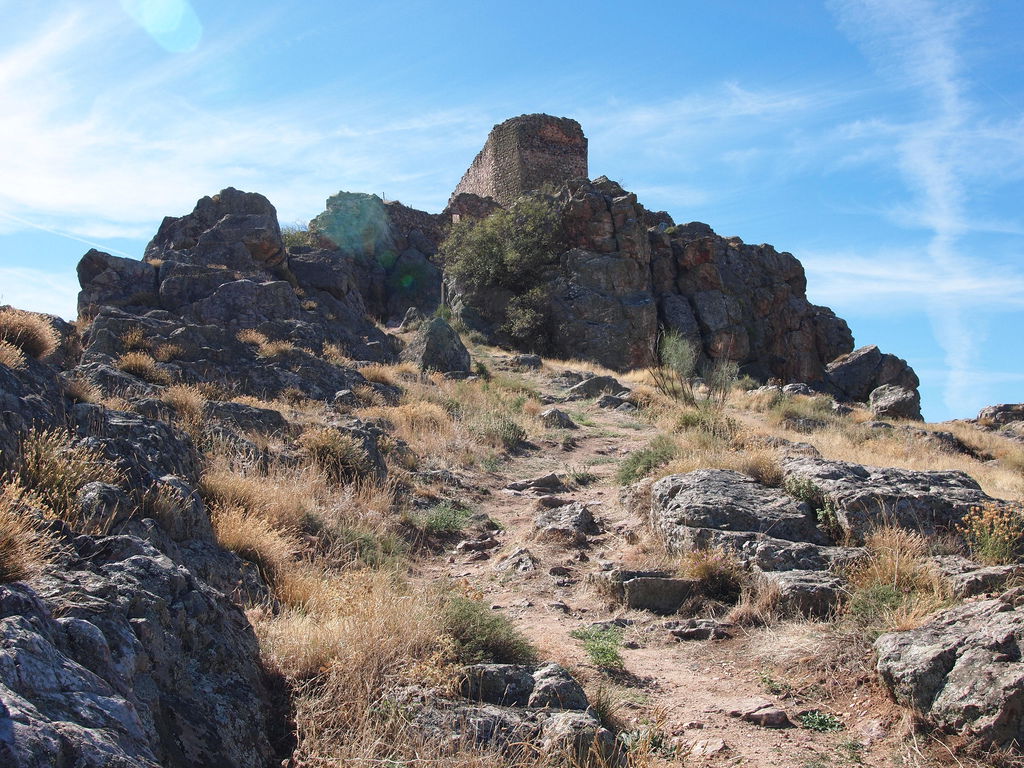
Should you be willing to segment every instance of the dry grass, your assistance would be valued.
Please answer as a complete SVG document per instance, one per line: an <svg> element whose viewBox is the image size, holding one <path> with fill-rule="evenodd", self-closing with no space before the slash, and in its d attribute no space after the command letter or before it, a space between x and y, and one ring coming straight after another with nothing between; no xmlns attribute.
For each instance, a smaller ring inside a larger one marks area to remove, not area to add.
<svg viewBox="0 0 1024 768"><path fill-rule="evenodd" d="M949 586L932 565L929 559L931 545L927 537L920 533L897 527L880 527L866 537L865 543L868 553L863 560L849 568L846 574L851 591L847 614L856 622L870 631L902 631L917 627L931 614L948 603L950 596Z"/></svg>
<svg viewBox="0 0 1024 768"><path fill-rule="evenodd" d="M373 364L359 368L358 372L368 381L394 386L400 386L402 382L412 382L420 379L421 373L418 367L410 361L391 365L379 364Z"/></svg>
<svg viewBox="0 0 1024 768"><path fill-rule="evenodd" d="M165 385L170 383L170 377L168 373L160 368L152 356L146 352L134 351L123 354L116 362L116 367L120 370L152 384Z"/></svg>
<svg viewBox="0 0 1024 768"><path fill-rule="evenodd" d="M37 359L44 358L56 349L59 342L57 333L46 319L36 314L11 308L0 310L0 342L5 342L15 347L28 356Z"/></svg>
<svg viewBox="0 0 1024 768"><path fill-rule="evenodd" d="M101 402L103 396L99 387L86 379L81 377L70 377L64 380L64 394L75 403L88 403L95 404Z"/></svg>
<svg viewBox="0 0 1024 768"><path fill-rule="evenodd" d="M287 569L299 550L297 540L291 532L276 526L259 514L238 506L216 506L211 508L211 520L217 541L220 546L255 564L267 582L273 586Z"/></svg>
<svg viewBox="0 0 1024 768"><path fill-rule="evenodd" d="M179 358L184 354L184 350L180 345L169 343L165 343L157 346L153 352L153 356L158 362L169 363Z"/></svg>
<svg viewBox="0 0 1024 768"><path fill-rule="evenodd" d="M341 367L352 367L354 362L340 345L331 343L325 343L323 347L322 354L323 359L332 364Z"/></svg>
<svg viewBox="0 0 1024 768"><path fill-rule="evenodd" d="M26 358L21 349L6 341L0 341L0 364L14 370L19 370L24 368L26 364Z"/></svg>
<svg viewBox="0 0 1024 768"><path fill-rule="evenodd" d="M47 508L78 530L88 526L90 533L103 527L103 521L87 521L79 519L76 502L77 493L85 485L92 482L115 484L121 479L117 470L103 455L100 450L76 444L75 438L65 430L54 429L50 430L31 430L23 439L19 458L15 465L13 476L21 486L34 493Z"/></svg>
<svg viewBox="0 0 1024 768"><path fill-rule="evenodd" d="M317 466L336 482L343 482L356 480L368 472L370 468L368 456L359 441L347 433L340 430L327 427L316 427L305 430L297 441L297 445L309 458Z"/></svg>
<svg viewBox="0 0 1024 768"><path fill-rule="evenodd" d="M135 326L125 331L121 336L120 340L125 350L134 351L149 351L151 345L145 337L145 332L141 327Z"/></svg>
<svg viewBox="0 0 1024 768"><path fill-rule="evenodd" d="M256 353L259 358L271 359L284 356L294 352L296 348L292 342L284 340L272 341L263 333L254 329L242 329L235 335L238 341L256 347Z"/></svg>
<svg viewBox="0 0 1024 768"><path fill-rule="evenodd" d="M42 501L14 482L0 485L0 583L28 580L37 575L52 561L56 546L53 538L46 533L40 520L35 513L42 505Z"/></svg>

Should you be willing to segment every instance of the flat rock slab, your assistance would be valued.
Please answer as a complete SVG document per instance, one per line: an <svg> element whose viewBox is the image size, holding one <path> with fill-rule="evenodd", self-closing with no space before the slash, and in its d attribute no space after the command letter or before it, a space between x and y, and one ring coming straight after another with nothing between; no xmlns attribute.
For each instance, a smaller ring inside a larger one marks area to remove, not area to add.
<svg viewBox="0 0 1024 768"><path fill-rule="evenodd" d="M806 457L789 457L782 460L786 477L813 483L834 508L838 524L852 540L861 541L872 528L881 524L892 524L929 533L952 530L971 507L992 501L971 477L961 471L917 471L894 468L884 468Z"/></svg>
<svg viewBox="0 0 1024 768"><path fill-rule="evenodd" d="M652 487L652 516L654 524L664 535L670 547L682 551L693 545L692 536L686 529L704 529L721 531L759 533L778 539L823 545L832 543L818 527L812 510L806 504L797 501L780 489L769 488L738 472L727 470L700 470L689 473L673 475L660 479Z"/></svg>

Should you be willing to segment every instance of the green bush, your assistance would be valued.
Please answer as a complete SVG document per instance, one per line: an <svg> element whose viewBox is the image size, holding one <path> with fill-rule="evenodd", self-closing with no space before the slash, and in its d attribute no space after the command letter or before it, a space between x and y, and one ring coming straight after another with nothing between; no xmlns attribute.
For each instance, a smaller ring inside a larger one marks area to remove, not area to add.
<svg viewBox="0 0 1024 768"><path fill-rule="evenodd" d="M457 661L466 664L491 662L496 663L529 664L537 661L537 652L533 645L517 630L505 616L494 612L481 602L462 596L449 597L443 604L441 620L444 632L452 640Z"/></svg>
<svg viewBox="0 0 1024 768"><path fill-rule="evenodd" d="M668 463L676 456L678 448L675 442L666 436L660 435L652 440L648 447L635 452L625 459L620 466L617 473L618 482L622 485L627 485L645 477L659 467Z"/></svg>
<svg viewBox="0 0 1024 768"><path fill-rule="evenodd" d="M439 249L448 274L471 294L482 294L495 289L513 292L504 312L493 306L481 306L476 308L515 343L537 350L544 349L547 335L549 294L544 273L566 246L558 209L550 199L539 196L529 196L520 199L509 208L496 211L483 220L467 219L454 224Z"/></svg>
<svg viewBox="0 0 1024 768"><path fill-rule="evenodd" d="M798 719L804 728L821 732L827 732L841 730L844 728L843 722L833 715L816 710L812 710L798 715Z"/></svg>
<svg viewBox="0 0 1024 768"><path fill-rule="evenodd" d="M443 502L430 510L424 519L421 526L425 532L438 534L449 533L455 533L463 529L470 516L470 511L457 504L449 502Z"/></svg>

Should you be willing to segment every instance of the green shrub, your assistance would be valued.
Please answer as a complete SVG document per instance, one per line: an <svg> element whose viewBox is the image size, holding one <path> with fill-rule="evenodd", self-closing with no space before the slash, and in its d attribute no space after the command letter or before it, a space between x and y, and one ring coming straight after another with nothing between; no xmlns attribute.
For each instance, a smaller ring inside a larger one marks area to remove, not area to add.
<svg viewBox="0 0 1024 768"><path fill-rule="evenodd" d="M836 716L816 710L798 714L798 719L803 727L814 731L825 732L835 731L844 729L844 724Z"/></svg>
<svg viewBox="0 0 1024 768"><path fill-rule="evenodd" d="M455 533L462 530L471 515L470 511L455 503L449 502L444 502L431 509L423 519L420 527L426 532L438 534L449 533Z"/></svg>
<svg viewBox="0 0 1024 768"><path fill-rule="evenodd" d="M575 639L580 640L592 663L603 669L622 669L624 665L619 649L622 641L622 630L616 627L599 628L592 627L574 630L570 635Z"/></svg>
<svg viewBox="0 0 1024 768"><path fill-rule="evenodd" d="M443 631L451 639L457 661L466 664L490 662L497 663L528 664L537 661L537 652L533 645L519 632L505 616L494 612L481 602L462 596L453 596L443 601L441 620Z"/></svg>
<svg viewBox="0 0 1024 768"><path fill-rule="evenodd" d="M678 447L672 439L663 435L659 435L651 441L648 447L635 452L625 459L620 466L617 473L618 482L622 485L627 485L645 477L659 467L668 463L677 455Z"/></svg>
<svg viewBox="0 0 1024 768"><path fill-rule="evenodd" d="M439 248L447 273L472 294L483 295L494 289L510 291L514 294L502 313L497 306L479 306L478 310L516 344L539 350L546 346L549 296L544 273L564 248L564 238L559 211L551 200L537 195L522 198L507 209L499 210L482 220L467 219L454 224Z"/></svg>
<svg viewBox="0 0 1024 768"><path fill-rule="evenodd" d="M513 451L528 437L525 430L512 416L502 413L493 413L487 415L476 428L476 431L483 440L495 448L501 448L507 451Z"/></svg>

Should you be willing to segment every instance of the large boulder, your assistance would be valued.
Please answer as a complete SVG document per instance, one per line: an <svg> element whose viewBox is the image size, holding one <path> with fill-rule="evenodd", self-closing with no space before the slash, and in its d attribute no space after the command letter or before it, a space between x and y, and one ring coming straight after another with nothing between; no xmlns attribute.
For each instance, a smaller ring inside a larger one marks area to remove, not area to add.
<svg viewBox="0 0 1024 768"><path fill-rule="evenodd" d="M157 270L150 263L116 256L91 248L81 259L77 268L78 278L82 289L78 297L78 312L80 316L91 316L102 306L152 306L158 297Z"/></svg>
<svg viewBox="0 0 1024 768"><path fill-rule="evenodd" d="M200 199L191 213L181 217L165 217L154 237L146 247L145 255L146 261L171 260L206 266L218 265L233 269L247 271L278 266L284 259L284 248L275 208L265 197L257 193L246 193L230 187L213 196Z"/></svg>
<svg viewBox="0 0 1024 768"><path fill-rule="evenodd" d="M826 382L834 393L842 399L859 402L868 402L871 392L884 385L890 385L916 392L920 382L915 372L905 361L893 355L882 352L874 345L859 348L834 360L827 365Z"/></svg>
<svg viewBox="0 0 1024 768"><path fill-rule="evenodd" d="M417 363L422 371L457 372L469 372L471 362L470 355L456 331L442 318L436 316L419 328L415 337L401 354L401 360Z"/></svg>
<svg viewBox="0 0 1024 768"><path fill-rule="evenodd" d="M897 701L919 713L935 726L950 733L966 734L987 747L1001 748L1024 743L1024 613L1024 592L1019 587L995 599L971 602L943 611L918 629L881 635L876 642L879 675Z"/></svg>
<svg viewBox="0 0 1024 768"><path fill-rule="evenodd" d="M890 384L885 384L871 391L868 402L870 408L877 418L895 418L922 421L920 395L916 389L908 389L904 387Z"/></svg>

